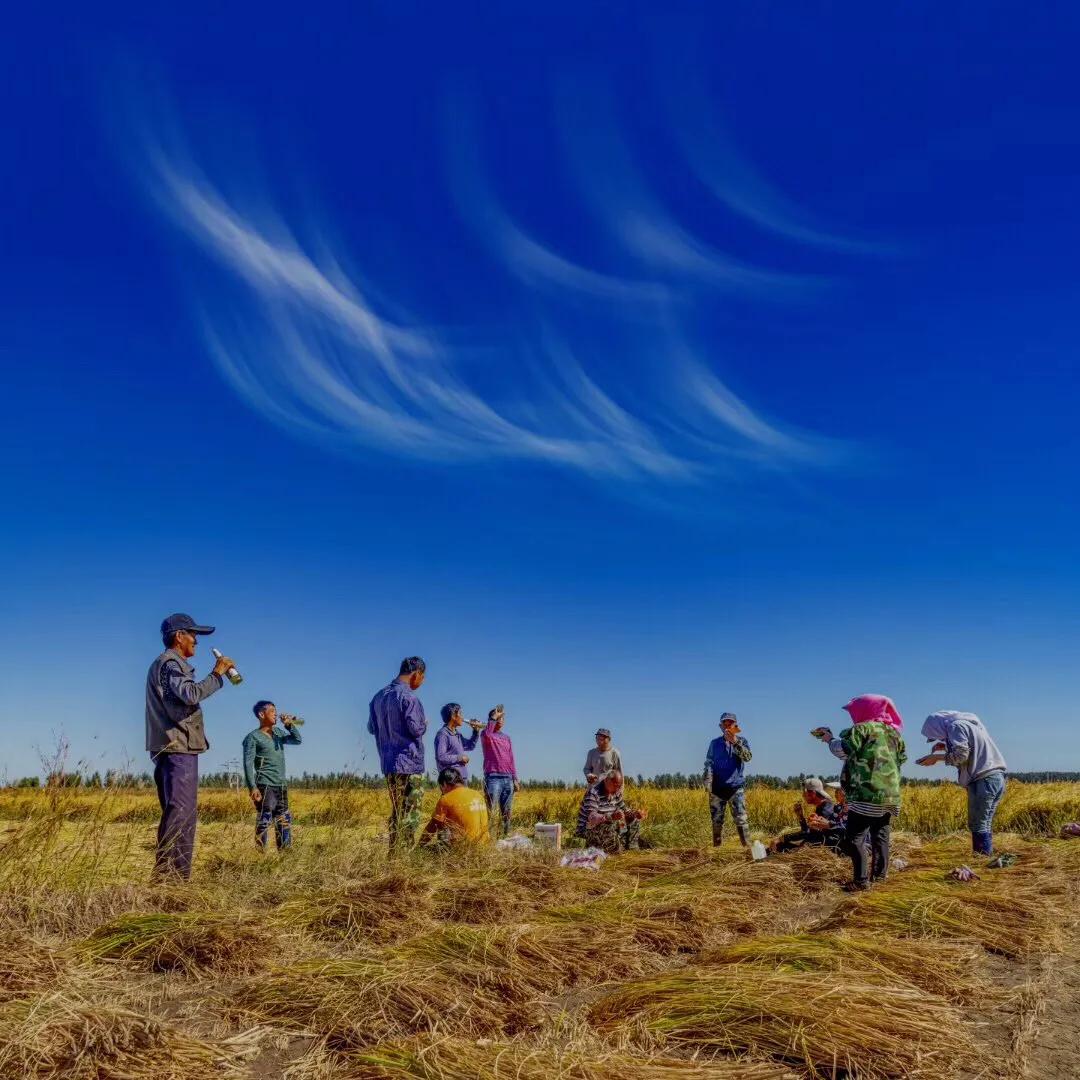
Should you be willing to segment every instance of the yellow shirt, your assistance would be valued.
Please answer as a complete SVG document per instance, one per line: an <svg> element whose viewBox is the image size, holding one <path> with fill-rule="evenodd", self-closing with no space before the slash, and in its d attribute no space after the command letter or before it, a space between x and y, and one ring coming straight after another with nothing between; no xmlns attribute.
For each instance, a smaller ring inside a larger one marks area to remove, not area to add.
<svg viewBox="0 0 1080 1080"><path fill-rule="evenodd" d="M458 786L440 797L431 820L440 827L450 829L456 839L464 839L471 842L486 843L490 840L487 809L482 792L473 790L465 786Z"/></svg>

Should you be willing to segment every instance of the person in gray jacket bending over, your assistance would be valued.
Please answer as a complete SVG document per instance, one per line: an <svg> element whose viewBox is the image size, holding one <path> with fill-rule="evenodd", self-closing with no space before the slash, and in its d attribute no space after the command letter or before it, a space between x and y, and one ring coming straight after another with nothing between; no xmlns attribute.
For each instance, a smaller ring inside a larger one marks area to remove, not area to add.
<svg viewBox="0 0 1080 1080"><path fill-rule="evenodd" d="M958 768L958 783L968 790L968 818L974 854L993 855L992 822L1006 788L1006 761L977 715L967 712L944 710L930 714L924 723L921 733L934 745L931 753L917 760L917 764L928 767L942 762Z"/></svg>
<svg viewBox="0 0 1080 1080"><path fill-rule="evenodd" d="M185 880L191 875L197 816L198 756L209 748L200 704L223 686L223 675L234 665L230 658L223 656L217 659L212 672L197 682L189 659L195 654L198 637L214 633L214 627L199 625L189 615L177 613L168 617L160 625L165 649L150 666L146 682L146 747L154 764L154 776L161 812L156 844L155 877L175 876Z"/></svg>

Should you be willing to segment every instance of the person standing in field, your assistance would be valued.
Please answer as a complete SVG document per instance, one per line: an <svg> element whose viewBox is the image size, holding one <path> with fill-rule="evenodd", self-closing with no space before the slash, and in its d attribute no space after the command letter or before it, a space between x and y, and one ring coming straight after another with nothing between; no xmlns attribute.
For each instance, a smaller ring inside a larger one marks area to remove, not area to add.
<svg viewBox="0 0 1080 1080"><path fill-rule="evenodd" d="M464 786L462 778L456 769L444 768L439 773L438 780L441 796L421 839L421 844L435 846L447 850L470 844L490 844L489 818L485 799L481 794Z"/></svg>
<svg viewBox="0 0 1080 1080"><path fill-rule="evenodd" d="M500 705L490 710L487 724L479 736L483 755L484 783L484 792L491 819L498 812L501 836L506 837L509 832L514 793L520 790L511 740L502 730L505 721L504 706Z"/></svg>
<svg viewBox="0 0 1080 1080"><path fill-rule="evenodd" d="M934 745L930 754L918 759L916 763L925 767L941 763L956 767L958 771L958 784L968 791L968 820L974 854L993 855L993 819L1006 788L1006 761L977 715L967 712L944 710L929 714L922 728L923 736Z"/></svg>
<svg viewBox="0 0 1080 1080"><path fill-rule="evenodd" d="M619 750L612 745L612 738L610 730L606 728L599 728L595 734L596 745L587 752L584 768L584 773L587 784L592 786L603 775L613 771L622 772L622 765Z"/></svg>
<svg viewBox="0 0 1080 1080"><path fill-rule="evenodd" d="M164 650L151 664L147 675L145 701L146 747L154 764L154 780L162 812L157 835L154 876L190 879L197 821L198 756L208 749L201 703L222 687L225 673L234 665L229 657L218 658L210 674L196 682L193 667L189 662L196 652L198 637L214 633L214 627L199 625L188 614L174 613L160 624Z"/></svg>
<svg viewBox="0 0 1080 1080"><path fill-rule="evenodd" d="M855 723L835 738L829 728L815 729L815 736L828 744L830 751L845 762L840 782L847 797L848 812L845 837L853 862L853 880L847 888L851 891L862 891L886 879L889 862L891 820L899 814L901 767L906 760L906 749L902 733L902 719L892 701L883 695L869 694L856 697L843 707Z"/></svg>
<svg viewBox="0 0 1080 1080"><path fill-rule="evenodd" d="M441 708L443 726L435 735L435 747L436 765L439 770L455 769L463 783L467 785L469 777L469 755L476 747L482 725L474 720L468 721L472 731L468 738L463 738L460 731L464 724L461 706L456 703L448 703Z"/></svg>
<svg viewBox="0 0 1080 1080"><path fill-rule="evenodd" d="M710 742L704 764L704 784L710 795L710 812L712 827L713 846L718 847L722 844L724 818L729 808L743 848L750 845L749 822L745 806L744 767L752 758L749 742L741 735L735 715L726 711L720 719L721 735Z"/></svg>
<svg viewBox="0 0 1080 1080"><path fill-rule="evenodd" d="M291 846L291 814L289 809L284 746L301 744L301 736L294 726L294 717L282 715L283 732L276 728L277 712L274 702L264 700L256 703L252 710L260 726L246 735L242 745L245 781L258 813L256 825L256 843L259 848L265 850L271 821L274 826L276 846L280 850Z"/></svg>
<svg viewBox="0 0 1080 1080"><path fill-rule="evenodd" d="M375 694L369 705L368 732L374 735L380 758L380 766L387 783L391 809L388 825L390 854L395 854L402 846L411 847L415 845L420 819L425 763L423 739L427 726L424 708L416 693L425 679L426 665L420 657L412 656L402 660L397 678Z"/></svg>

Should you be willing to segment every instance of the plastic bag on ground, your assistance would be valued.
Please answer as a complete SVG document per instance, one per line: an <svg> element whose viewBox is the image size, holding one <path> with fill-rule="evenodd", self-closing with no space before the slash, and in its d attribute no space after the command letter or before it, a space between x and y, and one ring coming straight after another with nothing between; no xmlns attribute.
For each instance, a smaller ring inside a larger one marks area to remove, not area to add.
<svg viewBox="0 0 1080 1080"><path fill-rule="evenodd" d="M560 866L597 871L604 860L609 856L600 848L590 847L581 851L569 852L560 859Z"/></svg>
<svg viewBox="0 0 1080 1080"><path fill-rule="evenodd" d="M516 833L512 835L498 840L495 847L499 850L526 850L533 848L533 842L530 838L519 833Z"/></svg>
<svg viewBox="0 0 1080 1080"><path fill-rule="evenodd" d="M961 882L968 883L980 880L978 875L966 865L955 868L949 872L948 877L953 880Z"/></svg>

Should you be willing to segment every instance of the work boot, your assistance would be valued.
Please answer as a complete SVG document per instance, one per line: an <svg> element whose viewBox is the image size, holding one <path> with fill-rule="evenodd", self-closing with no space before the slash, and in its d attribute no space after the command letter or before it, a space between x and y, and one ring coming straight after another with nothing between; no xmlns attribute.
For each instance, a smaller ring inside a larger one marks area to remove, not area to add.
<svg viewBox="0 0 1080 1080"><path fill-rule="evenodd" d="M993 854L993 844L992 833L988 831L972 832L973 853L989 856Z"/></svg>
<svg viewBox="0 0 1080 1080"><path fill-rule="evenodd" d="M737 825L737 827L740 843L745 848L749 847L751 842L749 825Z"/></svg>
<svg viewBox="0 0 1080 1080"><path fill-rule="evenodd" d="M714 847L720 847L722 844L722 830L714 827L712 834Z"/></svg>

